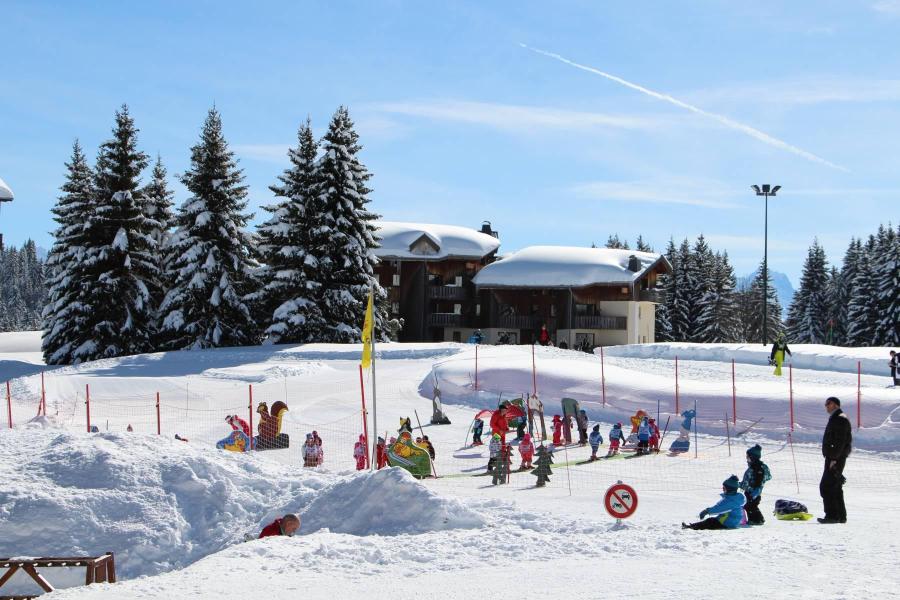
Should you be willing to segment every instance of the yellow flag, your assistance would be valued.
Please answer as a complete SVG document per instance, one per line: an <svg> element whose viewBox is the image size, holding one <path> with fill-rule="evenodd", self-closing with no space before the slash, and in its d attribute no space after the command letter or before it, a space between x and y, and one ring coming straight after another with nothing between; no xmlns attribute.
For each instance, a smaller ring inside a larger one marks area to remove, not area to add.
<svg viewBox="0 0 900 600"><path fill-rule="evenodd" d="M374 324L373 311L373 292L370 290L365 316L362 335L363 350L361 364L363 368L369 368L372 361L372 344Z"/></svg>

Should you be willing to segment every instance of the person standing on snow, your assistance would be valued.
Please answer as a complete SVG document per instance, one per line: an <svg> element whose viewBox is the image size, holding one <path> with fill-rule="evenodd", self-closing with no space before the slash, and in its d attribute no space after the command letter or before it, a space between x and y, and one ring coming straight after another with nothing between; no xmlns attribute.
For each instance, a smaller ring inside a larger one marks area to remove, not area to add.
<svg viewBox="0 0 900 600"><path fill-rule="evenodd" d="M535 449L530 434L525 433L518 447L518 451L521 457L521 461L520 470L527 470L532 468L532 462Z"/></svg>
<svg viewBox="0 0 900 600"><path fill-rule="evenodd" d="M508 430L508 421L506 416L507 412L507 404L501 404L497 410L493 412L490 421L490 426L493 434L499 434L502 444L506 442L505 437Z"/></svg>
<svg viewBox="0 0 900 600"><path fill-rule="evenodd" d="M312 434L307 434L305 443L302 449L304 463L304 467L316 467L320 464L321 447L316 444L315 439Z"/></svg>
<svg viewBox="0 0 900 600"><path fill-rule="evenodd" d="M852 427L849 420L840 407L840 400L835 397L831 397L826 400L825 407L830 416L822 439L822 452L825 459L824 471L820 483L820 494L823 499L825 514L824 518L818 518L818 522L823 524L846 523L847 517L843 493L843 486L846 480L842 474L845 466L846 460L852 449Z"/></svg>
<svg viewBox="0 0 900 600"><path fill-rule="evenodd" d="M782 366L786 355L793 356L787 345L784 333L783 332L778 334L776 340L773 344L769 359L770 365L775 365L774 375L778 376L782 376Z"/></svg>
<svg viewBox="0 0 900 600"><path fill-rule="evenodd" d="M427 450L432 461L432 463L435 459L436 453L433 445L430 441L427 435L422 437L422 444Z"/></svg>
<svg viewBox="0 0 900 600"><path fill-rule="evenodd" d="M553 435L553 442L554 446L558 446L562 444L563 428L563 424L560 415L554 415L552 423Z"/></svg>
<svg viewBox="0 0 900 600"><path fill-rule="evenodd" d="M358 441L354 445L353 455L356 462L356 470L364 470L366 467L366 458L367 452L365 444L365 437L361 434Z"/></svg>
<svg viewBox="0 0 900 600"><path fill-rule="evenodd" d="M740 483L735 475L731 475L723 484L723 492L720 497L720 501L714 505L700 512L699 517L704 520L691 524L682 523L682 527L686 529L703 530L733 529L739 527L742 523L744 516L743 508L745 501L744 495L738 493ZM708 519L706 515L714 515Z"/></svg>
<svg viewBox="0 0 900 600"><path fill-rule="evenodd" d="M301 523L300 518L294 514L290 513L284 515L282 518L276 519L271 523L263 528L258 539L274 536L293 536L299 530Z"/></svg>
<svg viewBox="0 0 900 600"><path fill-rule="evenodd" d="M492 473L497 464L500 456L500 452L502 445L500 434L493 433L489 445L489 461L487 467L487 472Z"/></svg>
<svg viewBox="0 0 900 600"><path fill-rule="evenodd" d="M600 425L598 424L594 426L594 427L589 437L590 447L591 445L592 453L590 459L592 461L597 460L597 454L599 447L603 442L602 436L600 432Z"/></svg>
<svg viewBox="0 0 900 600"><path fill-rule="evenodd" d="M477 446L484 445L481 438L483 430L484 424L483 420L476 418L473 423L473 437L472 446Z"/></svg>
<svg viewBox="0 0 900 600"><path fill-rule="evenodd" d="M762 525L765 521L762 513L759 509L764 484L772 478L769 469L761 460L761 447L757 444L746 451L748 467L743 476L740 487L744 492L746 500L745 507L747 514L748 523L752 525Z"/></svg>
<svg viewBox="0 0 900 600"><path fill-rule="evenodd" d="M607 457L619 454L620 444L624 444L626 440L622 428L622 423L620 422L614 425L609 434L610 446Z"/></svg>
<svg viewBox="0 0 900 600"><path fill-rule="evenodd" d="M898 377L898 371L900 371L900 356L894 350L890 350L890 359L889 363L891 376L893 387L897 387L900 386L900 377Z"/></svg>
<svg viewBox="0 0 900 600"><path fill-rule="evenodd" d="M538 340L540 345L545 346L553 346L552 341L548 330L546 324L542 324L541 329L539 333Z"/></svg>
<svg viewBox="0 0 900 600"><path fill-rule="evenodd" d="M649 421L650 432L649 447L653 450L658 453L659 451L660 435L660 431L659 427L654 418L650 418Z"/></svg>
<svg viewBox="0 0 900 600"><path fill-rule="evenodd" d="M376 468L379 470L387 466L388 466L388 460L384 437L378 437L377 441L376 450Z"/></svg>
<svg viewBox="0 0 900 600"><path fill-rule="evenodd" d="M647 417L643 417L638 428L638 440L639 440L637 452L638 455L644 455L649 453L650 428L648 419Z"/></svg>
<svg viewBox="0 0 900 600"><path fill-rule="evenodd" d="M589 424L589 420L585 410L581 409L576 415L576 423L579 433L579 445L584 446L588 444L588 436L587 432Z"/></svg>

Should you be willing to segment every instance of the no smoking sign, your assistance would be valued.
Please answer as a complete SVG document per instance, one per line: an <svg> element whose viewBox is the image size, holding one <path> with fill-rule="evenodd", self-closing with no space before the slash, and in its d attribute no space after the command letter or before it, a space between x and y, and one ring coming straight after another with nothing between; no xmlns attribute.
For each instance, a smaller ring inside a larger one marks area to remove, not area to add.
<svg viewBox="0 0 900 600"><path fill-rule="evenodd" d="M604 505L608 513L613 517L617 519L623 519L628 518L634 514L638 505L638 497L634 488L619 481L607 490L604 496Z"/></svg>

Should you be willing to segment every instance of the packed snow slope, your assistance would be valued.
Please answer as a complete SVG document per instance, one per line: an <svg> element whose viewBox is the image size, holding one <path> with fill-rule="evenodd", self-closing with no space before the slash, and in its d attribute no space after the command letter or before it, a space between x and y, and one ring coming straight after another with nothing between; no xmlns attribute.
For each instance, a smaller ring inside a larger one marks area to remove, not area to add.
<svg viewBox="0 0 900 600"><path fill-rule="evenodd" d="M900 583L894 564L900 537L900 521L892 518L900 492L900 448L894 416L900 397L875 367L861 376L863 428L853 432L859 448L845 470L849 523L843 526L780 522L770 517L775 498L796 498L821 515L818 486L823 461L816 442L825 423L824 396L839 394L855 425L856 374L822 362L793 369L795 431L789 440L787 380L773 377L770 366L737 359L737 425L725 430L725 412L732 409L731 356L699 353L679 361L680 409L698 403L699 425L689 454L587 461L591 449L572 444L556 448L551 482L538 490L530 472L513 473L507 486L493 486L484 473L487 446L472 447L469 427L476 410L537 390L549 421L564 396L579 399L606 439L611 422L626 419L637 407L672 418L663 449L676 437L680 419L674 417L674 356L626 355L631 352L661 352L665 345L605 349L603 357L549 348L479 346L477 376L474 346L457 344L385 344L376 352L377 395L367 374L364 379L371 427L383 436L395 434L399 418L410 416L436 447L435 478L417 482L399 470L357 474L351 451L362 430L358 346L317 345L240 348L144 355L47 370L44 383L48 416L35 418L41 395L40 372L11 379L14 429L0 428L0 556L116 552L122 583L59 591L50 598L211 598L240 595L270 599L360 597L470 598L477 595L521 595L560 592L561 578L582 598L608 598L611 588L632 594L637 581L660 581L652 592L678 598L731 598L747 589L762 597L828 598L891 595ZM685 532L679 525L716 501L724 478L743 472L745 447L758 442L774 475L763 496L764 527L725 532ZM237 413L248 419L257 402L287 402L284 429L291 437L290 449L247 453L217 451L214 444L230 431L224 416ZM637 515L620 527L602 511L602 492L619 479L636 487L640 500ZM290 510L302 515L301 536L244 541L272 518ZM320 468L302 468L298 447L313 428L324 438L325 462ZM452 425L430 426L433 389L439 390ZM52 582L77 583L84 573L48 573ZM17 577L10 593L27 593L35 588ZM86 433L88 391L95 434ZM791 347L798 364L807 350ZM156 393L160 394L160 420L156 418ZM13 351L7 360L28 362Z"/></svg>

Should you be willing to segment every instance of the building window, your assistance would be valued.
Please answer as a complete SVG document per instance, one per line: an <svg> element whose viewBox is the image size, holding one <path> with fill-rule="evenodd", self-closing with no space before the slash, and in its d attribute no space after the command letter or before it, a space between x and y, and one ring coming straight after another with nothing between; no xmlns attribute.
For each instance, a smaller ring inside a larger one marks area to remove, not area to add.
<svg viewBox="0 0 900 600"><path fill-rule="evenodd" d="M396 287L400 285L400 275L398 274L393 274L392 281L392 285Z"/></svg>
<svg viewBox="0 0 900 600"><path fill-rule="evenodd" d="M575 303L575 312L576 316L594 316L597 314L596 305L594 304L583 304Z"/></svg>
<svg viewBox="0 0 900 600"><path fill-rule="evenodd" d="M475 311L476 316L480 316L481 314L481 307L480 303L478 304L476 304Z"/></svg>
<svg viewBox="0 0 900 600"><path fill-rule="evenodd" d="M391 309L394 314L399 314L400 310L400 306L398 302L393 302L391 306Z"/></svg>
<svg viewBox="0 0 900 600"><path fill-rule="evenodd" d="M555 304L551 304L550 307L550 316L552 317L556 317L556 306Z"/></svg>
<svg viewBox="0 0 900 600"><path fill-rule="evenodd" d="M460 304L454 304L453 307L453 314L457 314L457 315L461 314L462 310L462 305Z"/></svg>
<svg viewBox="0 0 900 600"><path fill-rule="evenodd" d="M463 284L463 277L461 276L456 276L455 279L455 286L462 286Z"/></svg>

